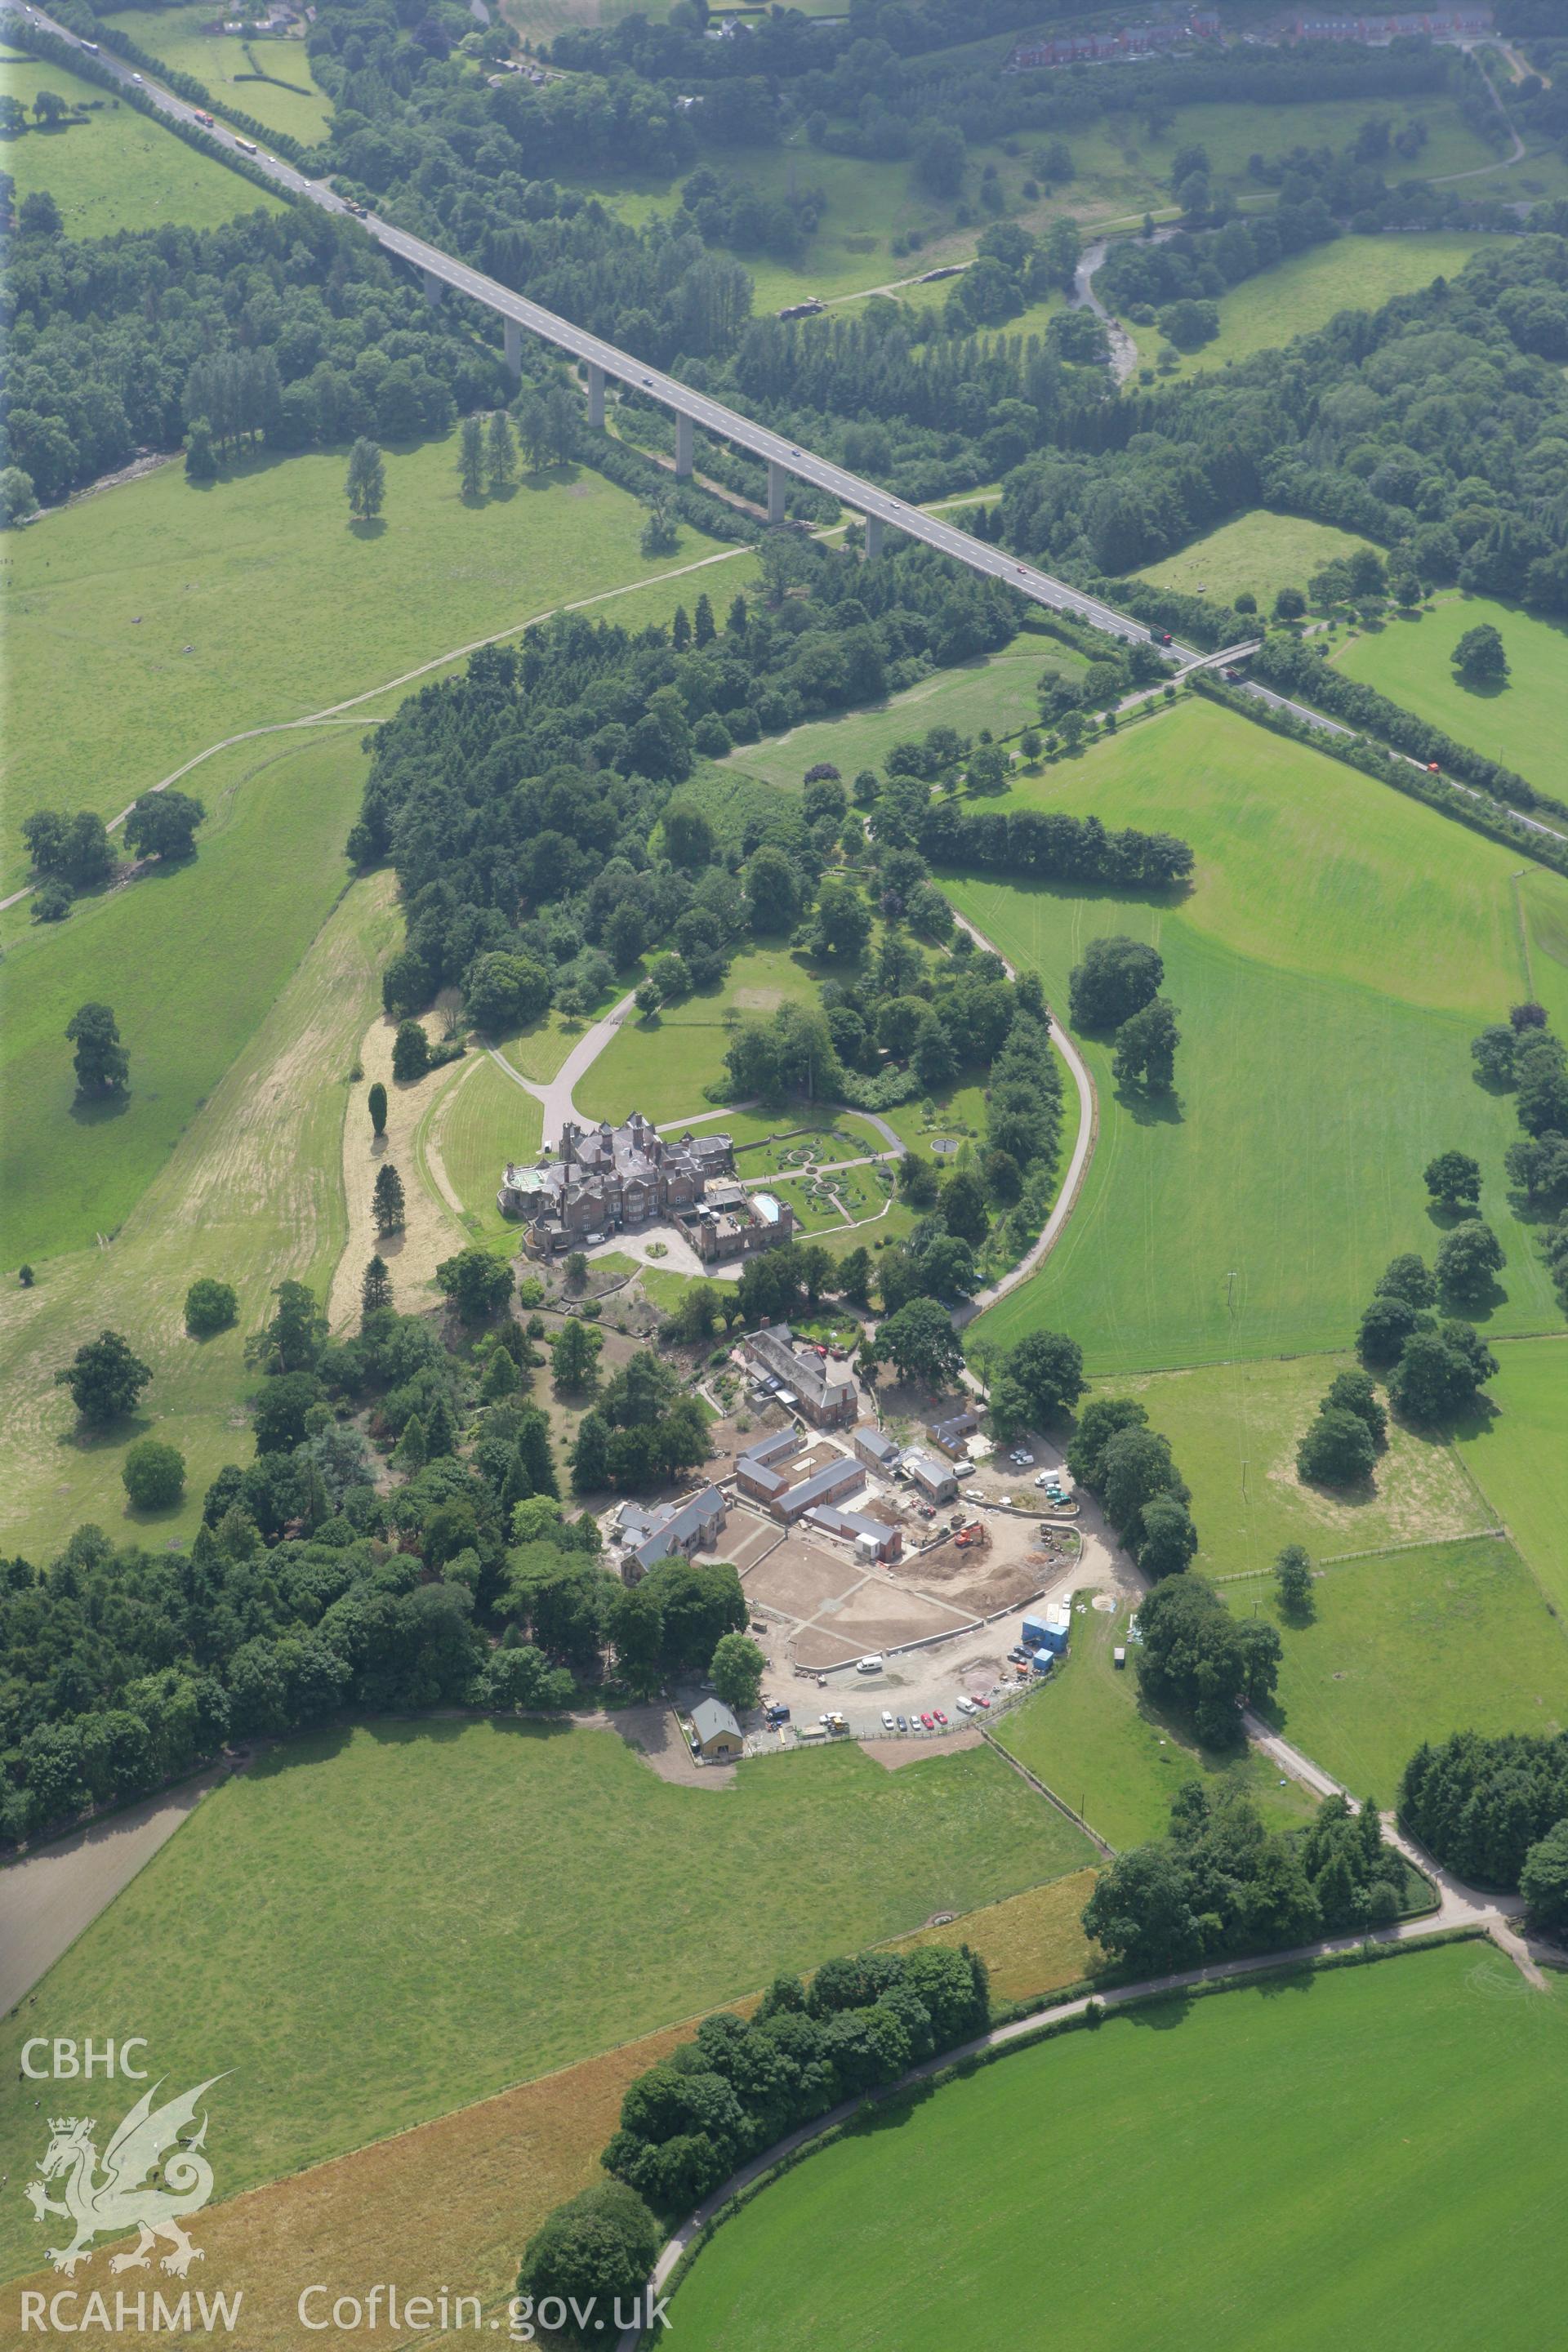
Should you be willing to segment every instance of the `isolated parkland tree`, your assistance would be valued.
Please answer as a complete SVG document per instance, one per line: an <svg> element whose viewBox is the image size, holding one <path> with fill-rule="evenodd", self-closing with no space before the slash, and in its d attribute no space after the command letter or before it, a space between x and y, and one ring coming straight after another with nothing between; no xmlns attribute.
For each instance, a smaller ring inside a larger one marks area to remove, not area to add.
<svg viewBox="0 0 1568 2352"><path fill-rule="evenodd" d="M378 1233L384 1237L401 1229L405 1223L405 1195L398 1171L388 1160L378 1171L373 1193L373 1209Z"/></svg>
<svg viewBox="0 0 1568 2352"><path fill-rule="evenodd" d="M1283 1548L1277 1557L1274 1570L1281 1607L1288 1617L1298 1623L1306 1622L1315 1613L1310 1558L1303 1547L1292 1543Z"/></svg>
<svg viewBox="0 0 1568 2352"><path fill-rule="evenodd" d="M1069 1012L1074 1027L1094 1030L1118 1029L1155 998L1163 978L1163 961L1155 950L1125 935L1109 935L1091 941L1081 962L1069 976Z"/></svg>
<svg viewBox="0 0 1568 2352"><path fill-rule="evenodd" d="M55 1384L67 1387L82 1421L91 1426L103 1426L129 1412L153 1377L151 1370L136 1357L122 1336L106 1328L96 1339L79 1348L68 1365L55 1372Z"/></svg>
<svg viewBox="0 0 1568 2352"><path fill-rule="evenodd" d="M1428 1163L1424 1172L1424 1181L1432 1199L1443 1208L1470 1207L1474 1209L1479 1202L1481 1185L1481 1171L1479 1162L1471 1157L1457 1150L1447 1150L1437 1155Z"/></svg>
<svg viewBox="0 0 1568 2352"><path fill-rule="evenodd" d="M1173 1086L1174 1055L1181 1039L1175 1018L1176 1010L1164 996L1157 996L1121 1025L1117 1034L1112 1071L1119 1085L1141 1085L1149 1092L1169 1092Z"/></svg>
<svg viewBox="0 0 1568 2352"><path fill-rule="evenodd" d="M1481 624L1465 632L1454 648L1450 660L1462 680L1482 684L1500 684L1507 681L1509 666L1501 635L1492 624Z"/></svg>
<svg viewBox="0 0 1568 2352"><path fill-rule="evenodd" d="M195 833L207 814L199 799L174 791L143 793L136 800L126 822L125 835L127 845L137 856L157 856L168 864L193 853Z"/></svg>
<svg viewBox="0 0 1568 2352"><path fill-rule="evenodd" d="M186 1467L184 1458L175 1447L147 1437L130 1446L122 1465L121 1479L132 1506L142 1510L166 1509L179 1503L184 1488Z"/></svg>
<svg viewBox="0 0 1568 2352"><path fill-rule="evenodd" d="M66 1027L66 1038L75 1045L74 1063L79 1091L85 1097L110 1097L126 1090L129 1078L129 1055L121 1044L114 1014L109 1006L91 1001L79 1008Z"/></svg>
<svg viewBox="0 0 1568 2352"><path fill-rule="evenodd" d="M385 1087L381 1081L372 1083L367 1095L367 1107L374 1136L379 1139L385 1134L387 1117L387 1095Z"/></svg>
<svg viewBox="0 0 1568 2352"><path fill-rule="evenodd" d="M344 487L353 517L357 520L370 520L379 517L384 503L385 484L384 457L376 443L362 436L352 446Z"/></svg>
<svg viewBox="0 0 1568 2352"><path fill-rule="evenodd" d="M458 464L461 493L465 499L478 499L482 495L484 468L484 430L480 418L475 414L463 418L460 430Z"/></svg>
<svg viewBox="0 0 1568 2352"><path fill-rule="evenodd" d="M509 416L504 408L494 411L490 415L487 436L487 459L491 492L510 486L514 479L517 462L517 449Z"/></svg>
<svg viewBox="0 0 1568 2352"><path fill-rule="evenodd" d="M237 1319L238 1309L237 1294L232 1286L209 1276L196 1278L186 1290L184 1312L185 1327L192 1337L205 1339L232 1327Z"/></svg>
<svg viewBox="0 0 1568 2352"><path fill-rule="evenodd" d="M378 1252L367 1262L362 1282L362 1322L392 1305L392 1291L389 1270Z"/></svg>

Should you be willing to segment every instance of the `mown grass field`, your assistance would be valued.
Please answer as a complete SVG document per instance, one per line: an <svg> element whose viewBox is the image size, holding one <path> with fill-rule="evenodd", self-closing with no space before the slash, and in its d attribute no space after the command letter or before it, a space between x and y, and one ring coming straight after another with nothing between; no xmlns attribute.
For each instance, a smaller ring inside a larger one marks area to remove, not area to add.
<svg viewBox="0 0 1568 2352"><path fill-rule="evenodd" d="M1219 302L1220 335L1195 352L1180 355L1179 376L1210 372L1319 330L1342 310L1376 310L1394 297L1425 288L1439 276L1457 277L1487 238L1458 231L1367 236L1351 235L1292 256L1232 289ZM1165 346L1157 328L1133 329L1143 357Z"/></svg>
<svg viewBox="0 0 1568 2352"><path fill-rule="evenodd" d="M1392 1804L1405 1761L1419 1745L1467 1728L1489 1736L1510 1731L1552 1734L1568 1726L1568 1636L1513 1546L1500 1538L1481 1538L1386 1555L1327 1570L1314 1581L1316 1621L1306 1627L1280 1626L1284 1654L1273 1720L1318 1763L1354 1790ZM1266 1588L1244 1582L1226 1591L1233 1607L1275 1612Z"/></svg>
<svg viewBox="0 0 1568 2352"><path fill-rule="evenodd" d="M738 1011L743 1016L766 1014L786 1001L815 1002L815 982L808 963L782 950L761 949L736 958L720 989L698 992L662 1012L653 1025L633 1012L577 1086L574 1097L579 1109L589 1118L620 1120L636 1108L658 1125L711 1109L703 1089L723 1077L723 1058L732 1034L723 1024L726 1012Z"/></svg>
<svg viewBox="0 0 1568 2352"><path fill-rule="evenodd" d="M215 20L209 0L193 0L190 5L131 9L114 16L114 26L170 68L188 74L204 83L216 104L243 112L310 145L323 136L331 112L330 101L313 80L304 39L258 38L248 42L235 35L212 35L202 28Z"/></svg>
<svg viewBox="0 0 1568 2352"><path fill-rule="evenodd" d="M733 773L796 791L809 767L824 761L838 766L847 787L860 767L877 767L895 742L921 737L934 725L948 725L972 739L985 726L999 739L1039 723L1038 681L1047 667L1066 676L1086 666L1081 657L1040 632L1025 629L1003 652L936 673L882 704L806 723L760 744L740 746L710 768L717 775Z"/></svg>
<svg viewBox="0 0 1568 2352"><path fill-rule="evenodd" d="M517 1234L517 1224L501 1217L495 1198L506 1160L530 1160L538 1154L542 1132L542 1107L515 1084L488 1055L473 1053L468 1068L456 1087L441 1097L432 1116L426 1145L426 1155L437 1161L461 1203L465 1221L477 1235L489 1239Z"/></svg>
<svg viewBox="0 0 1568 2352"><path fill-rule="evenodd" d="M272 1287L286 1277L307 1282L323 1300L346 1237L342 1139L351 1066L379 995L379 970L400 933L389 874L355 885L304 950L296 969L182 1133L107 1249L85 1248L43 1265L35 1289L0 1288L0 1392L6 1403L0 1453L0 1539L8 1549L45 1562L79 1523L95 1520L116 1538L155 1546L194 1536L205 1487L225 1462L248 1462L253 1446L244 1402L256 1381L242 1363L243 1339L267 1319ZM78 1346L108 1326L121 1332L155 1373L136 1413L97 1438L79 1434L69 1401L52 1378ZM174 1511L147 1518L129 1513L120 1475L128 1444L149 1433L180 1448L187 1461L185 1500ZM187 1338L182 1318L185 1290L198 1273L227 1279L240 1294L237 1327L203 1344Z"/></svg>
<svg viewBox="0 0 1568 2352"><path fill-rule="evenodd" d="M821 2337L841 2352L936 2352L952 2343L956 2315L1007 2311L1014 2337L1100 2352L1313 2352L1335 2344L1405 2338L1432 2352L1553 2332L1568 2287L1557 2151L1568 2081L1568 2002L1561 1983L1531 1999L1507 1962L1482 1945L1462 1944L1150 2008L1003 2059L885 2116L797 2165L713 2235L672 2302L670 2322L688 2352L778 2352ZM1458 2238L1466 2259L1446 2263L1441 2250Z"/></svg>
<svg viewBox="0 0 1568 2352"><path fill-rule="evenodd" d="M1436 1249L1420 1171L1434 1150L1452 1145L1477 1155L1486 1173L1484 1205L1508 1253L1501 1300L1484 1320L1500 1336L1562 1326L1533 1234L1509 1209L1501 1157L1515 1131L1510 1107L1474 1085L1468 1040L1513 998L1524 977L1512 874L1519 859L1335 762L1209 707L1190 702L1015 789L1014 803L1093 810L1106 823L1168 826L1194 843L1198 866L1189 893L1166 901L968 877L948 884L953 903L1016 961L1039 969L1053 1002L1065 1004L1068 972L1094 935L1125 930L1159 947L1183 1032L1174 1098L1119 1100L1104 1042L1087 1042L1100 1097L1100 1137L1081 1199L1059 1245L1038 1274L983 1318L983 1333L1004 1342L1040 1324L1074 1332L1097 1375L1344 1347L1380 1270L1397 1249ZM1568 904L1568 885L1543 874L1521 902L1531 933Z"/></svg>
<svg viewBox="0 0 1568 2352"><path fill-rule="evenodd" d="M1364 631L1341 644L1334 656L1336 667L1445 729L1463 743L1515 769L1541 790L1568 797L1568 731L1563 727L1564 679L1568 675L1568 627L1488 599L1452 594L1409 619L1393 616L1381 630ZM1461 685L1452 667L1452 653L1467 630L1486 622L1500 630L1511 675L1500 688Z"/></svg>
<svg viewBox="0 0 1568 2352"><path fill-rule="evenodd" d="M257 463L208 488L191 485L178 464L54 515L8 542L10 743L5 869L20 879L17 826L37 806L119 808L195 754L242 730L308 714L394 680L435 656L579 599L676 570L717 551L717 544L683 526L679 552L662 561L640 555L641 502L587 469L526 479L510 493L469 507L459 496L452 436L387 453L386 511L381 526L352 526L342 494L343 452L321 452Z"/></svg>
<svg viewBox="0 0 1568 2352"><path fill-rule="evenodd" d="M1460 1454L1559 1612L1568 1617L1568 1348L1555 1339L1511 1342L1499 1349L1500 1373L1488 1388L1497 1412L1459 1436Z"/></svg>
<svg viewBox="0 0 1568 2352"><path fill-rule="evenodd" d="M139 111L114 100L99 86L52 63L0 63L0 92L16 97L30 110L39 90L52 90L71 105L93 107L86 121L49 132L33 125L23 135L0 142L0 166L16 183L16 200L42 189L55 195L67 234L79 239L174 224L207 229L258 209L280 210L282 201L189 145Z"/></svg>
<svg viewBox="0 0 1568 2352"><path fill-rule="evenodd" d="M0 1082L9 1108L0 1138L0 1265L86 1248L119 1229L237 1054L251 1038L350 878L342 848L357 808L367 762L356 730L336 728L262 739L223 753L202 771L197 788L208 811L195 858L78 906L66 922L24 929L0 965ZM65 1028L79 1004L91 999L111 1004L132 1064L130 1093L121 1107L79 1103Z"/></svg>
<svg viewBox="0 0 1568 2352"><path fill-rule="evenodd" d="M1217 604L1228 603L1239 593L1251 591L1266 614L1279 588L1289 584L1304 588L1310 577L1330 561L1343 557L1363 542L1348 533L1310 519L1279 515L1257 508L1223 525L1173 555L1145 568L1139 576L1157 585L1189 594L1205 593Z"/></svg>
<svg viewBox="0 0 1568 2352"><path fill-rule="evenodd" d="M1142 1703L1131 1662L1118 1671L1112 1651L1127 1644L1131 1609L1124 1603L1112 1612L1075 1606L1070 1656L1054 1670L1044 1686L998 1726L997 1739L1111 1845L1121 1850L1165 1834L1171 1804L1181 1787L1195 1780L1244 1785L1276 1827L1300 1824L1311 1808L1299 1784L1285 1781L1256 1753L1228 1759L1194 1748Z"/></svg>
<svg viewBox="0 0 1568 2352"><path fill-rule="evenodd" d="M145 2032L163 2070L195 2080L225 2069L226 2194L426 2119L759 1987L773 1975L919 1927L935 1909L963 1911L1080 1868L1092 1857L1081 1836L983 1748L889 1773L857 1749L743 1763L721 1793L664 1782L610 1730L390 1722L288 1744L218 1790L47 1978L36 2000L55 2031ZM32 2126L14 2054L31 2025L31 2007L6 2025L0 2126L10 2147ZM17 2201L0 2220L0 2263L8 2275L37 2259L31 2219Z"/></svg>
<svg viewBox="0 0 1568 2352"><path fill-rule="evenodd" d="M1451 1444L1390 1421L1388 1444L1365 1487L1342 1491L1302 1485L1296 1473L1295 1452L1335 1373L1356 1366L1353 1355L1231 1361L1191 1370L1121 1378L1105 1385L1115 1393L1134 1395L1143 1403L1152 1426L1165 1433L1193 1493L1192 1510L1201 1537L1197 1568L1213 1576L1269 1568L1284 1544L1300 1543L1317 1559L1475 1532L1497 1521Z"/></svg>

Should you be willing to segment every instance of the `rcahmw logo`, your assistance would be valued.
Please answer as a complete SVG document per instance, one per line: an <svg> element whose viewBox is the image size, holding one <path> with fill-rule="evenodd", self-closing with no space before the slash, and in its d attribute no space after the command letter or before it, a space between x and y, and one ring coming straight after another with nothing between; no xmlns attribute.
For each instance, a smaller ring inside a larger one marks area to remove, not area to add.
<svg viewBox="0 0 1568 2352"><path fill-rule="evenodd" d="M216 2183L205 2151L209 2119L203 2103L219 2075L155 2106L162 2082L146 2090L115 2127L100 2156L97 2118L66 2114L49 2118L50 2138L25 2194L39 2224L57 2220L71 2225L45 2251L47 2263L68 2278L91 2259L94 2240L135 2231L137 2242L108 2261L111 2274L149 2267L156 2247L165 2245L159 2267L180 2281L203 2256L184 2224L208 2203ZM190 2329L193 2296L161 2294L26 2291L22 2295L23 2328L78 2333L91 2328ZM147 2046L136 2037L121 2044L78 2043L37 2039L25 2044L21 2066L31 2079L79 2079L100 2072L144 2081L147 2071L129 2063ZM232 2329L237 2322L242 2295L195 2295L200 2327ZM46 2053L53 2064L36 2063Z"/></svg>

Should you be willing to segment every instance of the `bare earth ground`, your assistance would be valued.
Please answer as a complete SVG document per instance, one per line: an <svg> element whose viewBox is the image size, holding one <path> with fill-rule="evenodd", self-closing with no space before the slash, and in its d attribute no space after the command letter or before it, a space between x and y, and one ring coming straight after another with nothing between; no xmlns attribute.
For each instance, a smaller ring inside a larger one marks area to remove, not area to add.
<svg viewBox="0 0 1568 2352"><path fill-rule="evenodd" d="M333 1280L328 1315L333 1332L341 1332L358 1318L362 1277L368 1259L379 1251L390 1272L395 1307L405 1313L429 1307L436 1265L471 1239L456 1208L433 1196L420 1181L415 1160L414 1133L432 1102L468 1075L466 1064L447 1066L412 1084L398 1084L392 1077L392 1050L397 1024L384 1013L372 1022L360 1051L364 1084L354 1089L343 1131L343 1183L349 1236ZM406 1223L401 1232L379 1237L372 1212L373 1191L379 1167L387 1160L396 1167L404 1187ZM385 1138L375 1139L365 1105L368 1087L378 1080L387 1087L388 1111ZM423 1022L433 1043L438 1042L438 1022L430 1014Z"/></svg>
<svg viewBox="0 0 1568 2352"><path fill-rule="evenodd" d="M604 1719L662 1780L685 1787L698 1787L711 1791L725 1791L735 1786L732 1772L721 1767L699 1764L692 1757L670 1705L656 1703L618 1708Z"/></svg>

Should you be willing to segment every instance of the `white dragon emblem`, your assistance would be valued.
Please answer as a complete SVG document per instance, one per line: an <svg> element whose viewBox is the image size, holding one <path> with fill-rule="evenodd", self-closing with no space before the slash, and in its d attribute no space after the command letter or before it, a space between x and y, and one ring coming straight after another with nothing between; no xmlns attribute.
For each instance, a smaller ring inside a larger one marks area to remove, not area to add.
<svg viewBox="0 0 1568 2352"><path fill-rule="evenodd" d="M93 2117L50 2118L51 2138L36 2179L24 2190L37 2221L55 2214L75 2223L71 2243L47 2252L54 2270L70 2275L89 2257L93 2239L133 2229L140 2232L136 2247L110 2259L113 2273L147 2265L156 2240L165 2239L172 2248L160 2265L164 2272L183 2278L193 2262L205 2259L182 2225L183 2218L199 2211L212 2194L215 2176L204 2154L207 2116L191 2140L183 2143L176 2136L192 2121L199 2103L220 2075L152 2110L161 2083L152 2086L123 2118L103 2153L100 2181ZM64 2200L49 2198L45 2184L65 2176ZM161 2165L162 2185L154 2184Z"/></svg>

